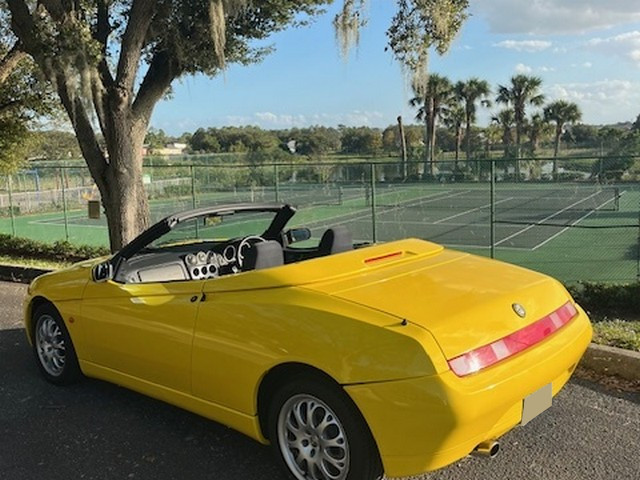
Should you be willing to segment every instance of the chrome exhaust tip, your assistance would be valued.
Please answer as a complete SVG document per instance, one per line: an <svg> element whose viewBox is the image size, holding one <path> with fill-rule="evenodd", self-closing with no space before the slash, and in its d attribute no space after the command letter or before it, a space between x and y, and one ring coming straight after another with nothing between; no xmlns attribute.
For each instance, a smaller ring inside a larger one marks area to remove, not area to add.
<svg viewBox="0 0 640 480"><path fill-rule="evenodd" d="M495 440L487 440L482 442L476 446L472 453L473 455L488 458L494 458L499 453L500 447L499 442Z"/></svg>

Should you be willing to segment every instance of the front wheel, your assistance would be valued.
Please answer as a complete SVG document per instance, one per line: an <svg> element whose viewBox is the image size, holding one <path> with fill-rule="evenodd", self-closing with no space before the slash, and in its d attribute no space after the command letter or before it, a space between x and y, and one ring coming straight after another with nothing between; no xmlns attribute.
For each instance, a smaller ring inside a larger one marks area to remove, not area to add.
<svg viewBox="0 0 640 480"><path fill-rule="evenodd" d="M81 378L82 374L79 367L77 357L67 329L58 311L51 305L47 304L37 308L33 315L34 330L33 335L33 350L39 369L47 381L59 385L73 383Z"/></svg>
<svg viewBox="0 0 640 480"><path fill-rule="evenodd" d="M351 400L339 386L325 380L300 378L292 381L279 389L272 399L269 417L269 435L274 452L292 478L299 480L372 480L381 478L382 470L378 452L370 432L361 414Z"/></svg>

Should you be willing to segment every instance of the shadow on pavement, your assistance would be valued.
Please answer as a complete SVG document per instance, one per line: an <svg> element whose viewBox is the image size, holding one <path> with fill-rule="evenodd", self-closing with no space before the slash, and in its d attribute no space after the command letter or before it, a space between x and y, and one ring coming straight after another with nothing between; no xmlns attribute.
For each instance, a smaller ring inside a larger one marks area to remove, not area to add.
<svg viewBox="0 0 640 480"><path fill-rule="evenodd" d="M69 387L57 387L49 384L41 378L22 329L0 330L0 473L1 477L14 480L39 478L56 479L82 478L87 479L231 479L280 480L284 478L267 448L228 428L182 410L105 382L89 379Z"/></svg>
<svg viewBox="0 0 640 480"><path fill-rule="evenodd" d="M640 405L640 393L636 392L619 391L612 388L608 388L604 386L585 379L579 378L574 376L571 381L573 383L598 393L625 400Z"/></svg>

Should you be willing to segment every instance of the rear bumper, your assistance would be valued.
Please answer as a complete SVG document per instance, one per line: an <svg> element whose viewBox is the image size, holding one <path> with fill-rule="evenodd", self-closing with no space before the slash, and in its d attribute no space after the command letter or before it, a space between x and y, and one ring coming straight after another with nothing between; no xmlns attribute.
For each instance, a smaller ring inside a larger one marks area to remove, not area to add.
<svg viewBox="0 0 640 480"><path fill-rule="evenodd" d="M400 381L349 386L345 389L358 406L366 419L376 440L387 476L406 476L441 468L467 455L483 440L500 437L521 422L523 398L551 382L554 397L569 379L592 338L592 329L586 314L579 308L578 315L566 326L536 346L477 374L459 379L451 370L438 375Z"/></svg>

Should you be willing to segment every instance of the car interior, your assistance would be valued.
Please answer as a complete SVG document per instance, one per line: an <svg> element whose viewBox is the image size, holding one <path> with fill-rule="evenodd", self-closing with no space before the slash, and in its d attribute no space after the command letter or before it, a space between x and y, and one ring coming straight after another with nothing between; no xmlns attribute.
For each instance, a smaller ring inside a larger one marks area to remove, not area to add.
<svg viewBox="0 0 640 480"><path fill-rule="evenodd" d="M156 239L131 255L121 256L114 266L114 281L125 284L182 281L208 279L253 270L265 269L348 251L354 248L352 235L346 226L334 226L324 231L317 245L307 246L312 232L307 228L284 229L282 218L276 213L274 218L262 233L239 236L228 239L208 238L209 232L214 232L215 226L224 224L221 216L204 216L195 218L196 225L200 225L200 233L196 226L195 233L203 238L183 239L178 237L179 241L164 244ZM256 222L251 216L248 220L233 219L236 224ZM295 246L296 242L304 243L306 246ZM170 236L171 228L164 236Z"/></svg>

